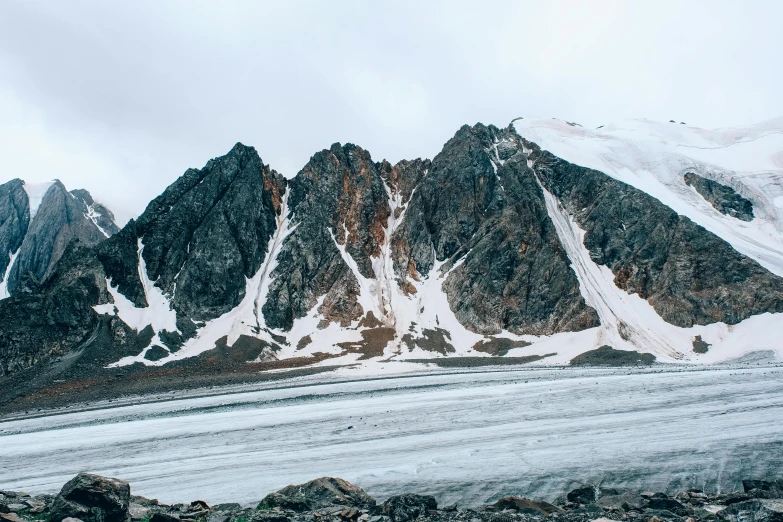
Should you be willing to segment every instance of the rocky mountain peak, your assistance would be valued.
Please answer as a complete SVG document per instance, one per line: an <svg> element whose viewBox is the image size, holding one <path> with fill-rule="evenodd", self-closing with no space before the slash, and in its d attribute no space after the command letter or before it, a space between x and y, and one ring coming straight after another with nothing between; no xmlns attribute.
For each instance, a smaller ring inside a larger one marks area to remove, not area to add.
<svg viewBox="0 0 783 522"><path fill-rule="evenodd" d="M103 233L107 238L117 233L121 229L116 225L114 215L108 208L93 199L92 195L86 189L76 189L69 192L84 204L83 212Z"/></svg>
<svg viewBox="0 0 783 522"><path fill-rule="evenodd" d="M49 276L71 240L78 239L88 246L95 245L119 230L115 223L113 214L105 207L95 202L87 191L81 190L70 194L60 180L43 183L28 183L16 179L0 186L0 248L8 253L0 256L0 268L4 269L0 297L6 297L15 291L23 278L31 277L35 281L40 281Z"/></svg>

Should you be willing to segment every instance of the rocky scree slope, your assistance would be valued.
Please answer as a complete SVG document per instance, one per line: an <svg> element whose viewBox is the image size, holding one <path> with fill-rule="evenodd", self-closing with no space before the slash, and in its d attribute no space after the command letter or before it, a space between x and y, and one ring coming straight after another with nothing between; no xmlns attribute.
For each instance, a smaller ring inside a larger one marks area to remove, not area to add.
<svg viewBox="0 0 783 522"><path fill-rule="evenodd" d="M4 374L83 363L88 356L96 373L104 367L159 366L237 349L254 361L295 360L299 364L421 359L443 356L522 355L533 361L561 363L600 347L590 360L609 350L638 350L663 360L713 361L765 347L768 339L746 335L749 328L778 323L783 307L783 280L765 259L722 237L720 227L706 228L650 194L611 175L563 160L522 136L513 125L503 129L480 124L462 127L434 159L376 163L367 151L353 144L336 144L315 154L295 178L288 180L263 163L254 148L239 144L201 169L189 169L122 230L96 245L73 241L62 259L24 293L0 302L0 371ZM4 200L16 212L2 231L24 228L24 197L9 188ZM681 171L677 182L692 192Z"/></svg>
<svg viewBox="0 0 783 522"><path fill-rule="evenodd" d="M582 485L551 502L518 496L506 496L486 505L467 507L454 505L441 507L433 496L413 493L396 494L380 504L360 487L339 478L324 477L302 484L288 486L263 498L256 506L243 506L237 503L224 503L211 506L203 500L195 500L187 504L166 505L154 499L132 495L129 482L81 472L66 484L57 495L32 496L20 492L0 491L0 522L19 522L45 519L54 522L127 522L136 521L159 522L194 521L205 522L237 522L241 521L288 522L296 521L351 522L471 521L478 522L521 521L603 522L626 520L643 522L715 520L729 522L755 521L778 522L783 519L783 481L744 480L743 491L727 494L711 494L698 490L683 491L671 496L661 493L641 493L602 486Z"/></svg>
<svg viewBox="0 0 783 522"><path fill-rule="evenodd" d="M119 231L112 213L104 206L94 200L88 191L80 189L69 192L59 180L48 183L36 184L26 183L18 178L0 185L0 279L0 298L5 298L19 290L27 279L37 282L43 281L52 273L57 262L63 254L71 240L76 239L89 246L95 245Z"/></svg>

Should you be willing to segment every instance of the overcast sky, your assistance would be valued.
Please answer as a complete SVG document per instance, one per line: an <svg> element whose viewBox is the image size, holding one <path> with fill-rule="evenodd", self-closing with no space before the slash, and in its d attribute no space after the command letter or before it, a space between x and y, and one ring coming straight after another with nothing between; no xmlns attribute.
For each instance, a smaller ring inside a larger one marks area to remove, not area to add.
<svg viewBox="0 0 783 522"><path fill-rule="evenodd" d="M0 182L19 177L33 182L59 178L70 188L86 188L115 211L120 223L139 214L152 199L189 167L201 167L208 159L226 153L237 140L256 147L264 162L291 178L313 154L335 142L353 142L369 150L375 160L432 157L463 123L507 124L512 118L564 118L590 127L629 118L672 119L707 128L756 123L783 114L783 30L783 2L655 1L415 2L283 1L138 1L129 2L0 0Z"/></svg>

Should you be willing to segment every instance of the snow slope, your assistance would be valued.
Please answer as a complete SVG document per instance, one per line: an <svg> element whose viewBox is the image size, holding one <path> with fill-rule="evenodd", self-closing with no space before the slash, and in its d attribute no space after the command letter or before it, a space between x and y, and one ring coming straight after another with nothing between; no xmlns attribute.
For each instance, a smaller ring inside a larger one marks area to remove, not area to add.
<svg viewBox="0 0 783 522"><path fill-rule="evenodd" d="M103 409L0 422L0 489L53 493L80 470L128 479L135 493L171 503L203 499L211 504L230 501L253 502L281 487L323 476L338 476L362 486L381 501L393 494L413 491L435 495L441 506L458 501L463 507L513 493L551 499L580 483L665 492L693 487L710 491L740 490L742 478L774 477L783 465L783 368L736 368L680 369L676 367L665 370L535 369L508 371L449 373L375 379L310 378L197 398L170 396L159 402L127 401L125 405L109 404Z"/></svg>
<svg viewBox="0 0 783 522"><path fill-rule="evenodd" d="M754 126L709 130L673 123L634 120L590 130L559 120L517 120L514 124L519 134L566 161L598 170L645 192L729 242L736 250L754 259L773 273L783 276L783 116ZM693 172L731 187L753 203L756 218L749 223L719 213L691 187L685 184L683 177L686 172Z"/></svg>
<svg viewBox="0 0 783 522"><path fill-rule="evenodd" d="M521 135L567 161L598 170L647 192L729 242L738 250L779 275L783 272L783 235L780 229L779 209L771 203L783 189L783 164L774 164L783 154L783 122L783 118L749 128L709 131L669 123L657 123L644 120L609 126L591 131L559 120L532 121L519 120L514 124ZM602 324L591 346L596 347L606 344L618 349L636 350L655 354L659 361L670 362L685 361L711 363L737 357L752 351L771 351L783 359L783 314L760 314L733 326L721 323L683 328L665 322L646 300L617 288L611 270L592 261L583 241L584 233L553 196L542 186L548 211L580 282L580 288L587 303L598 311ZM719 213L682 179L685 172L695 172L730 186L753 201L757 218L749 223ZM693 352L693 340L697 335L712 346L705 355Z"/></svg>

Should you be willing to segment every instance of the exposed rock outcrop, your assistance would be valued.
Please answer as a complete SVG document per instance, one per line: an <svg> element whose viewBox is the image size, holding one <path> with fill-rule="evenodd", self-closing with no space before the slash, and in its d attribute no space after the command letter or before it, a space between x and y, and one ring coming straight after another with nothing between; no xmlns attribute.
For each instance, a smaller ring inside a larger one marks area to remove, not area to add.
<svg viewBox="0 0 783 522"><path fill-rule="evenodd" d="M352 144L334 144L331 148L317 153L290 183L288 203L291 215L291 231L278 255L277 267L271 275L272 281L263 312L267 325L274 328L290 329L294 319L302 317L321 300L318 310L326 320L347 326L371 310L364 310L358 300L362 290L359 278L375 279L376 275L372 259L379 258L391 209L378 165L372 161L370 153ZM381 305L381 295L377 294L368 298Z"/></svg>
<svg viewBox="0 0 783 522"><path fill-rule="evenodd" d="M689 172L684 175L685 183L691 186L718 211L726 215L731 216L744 221L752 221L754 217L753 207L752 202L740 195L732 188L694 173Z"/></svg>
<svg viewBox="0 0 783 522"><path fill-rule="evenodd" d="M22 244L29 225L30 218L29 201L24 188L24 182L18 178L0 185L0 275L3 288L0 294L0 298L5 298L9 294L7 284L10 265L14 260Z"/></svg>
<svg viewBox="0 0 783 522"><path fill-rule="evenodd" d="M473 127L463 126L434 159L427 175L418 185L405 212L405 219L395 233L392 243L396 274L403 285L410 279L426 278L439 261L451 270L443 285L452 310L463 325L479 333L492 334L505 330L520 334L549 334L560 331L576 331L598 325L598 319L594 310L585 304L577 280L546 211L543 195L526 163L519 137L511 130L478 124Z"/></svg>
<svg viewBox="0 0 783 522"><path fill-rule="evenodd" d="M103 267L89 248L76 241L71 241L51 276L41 284L31 280L18 294L0 302L0 318L3 333L0 337L0 375L12 373L45 361L54 356L61 356L73 351L78 351L80 346L91 339L92 334L99 328L99 318L92 306L109 301Z"/></svg>
<svg viewBox="0 0 783 522"><path fill-rule="evenodd" d="M152 201L128 232L103 248L106 257L116 258L107 263L107 275L125 284L119 289L138 304L143 303L143 290L138 275L138 264L133 271L116 264L143 257L148 278L167 295L171 297L174 308L182 316L198 321L214 318L234 308L245 295L246 278L250 278L258 271L266 257L269 240L275 231L277 214L281 211L281 202L285 189L282 176L262 163L255 149L238 143L227 155L209 161L202 170L190 169L161 195ZM116 249L116 256L109 254L110 247ZM144 247L139 255L138 242Z"/></svg>

